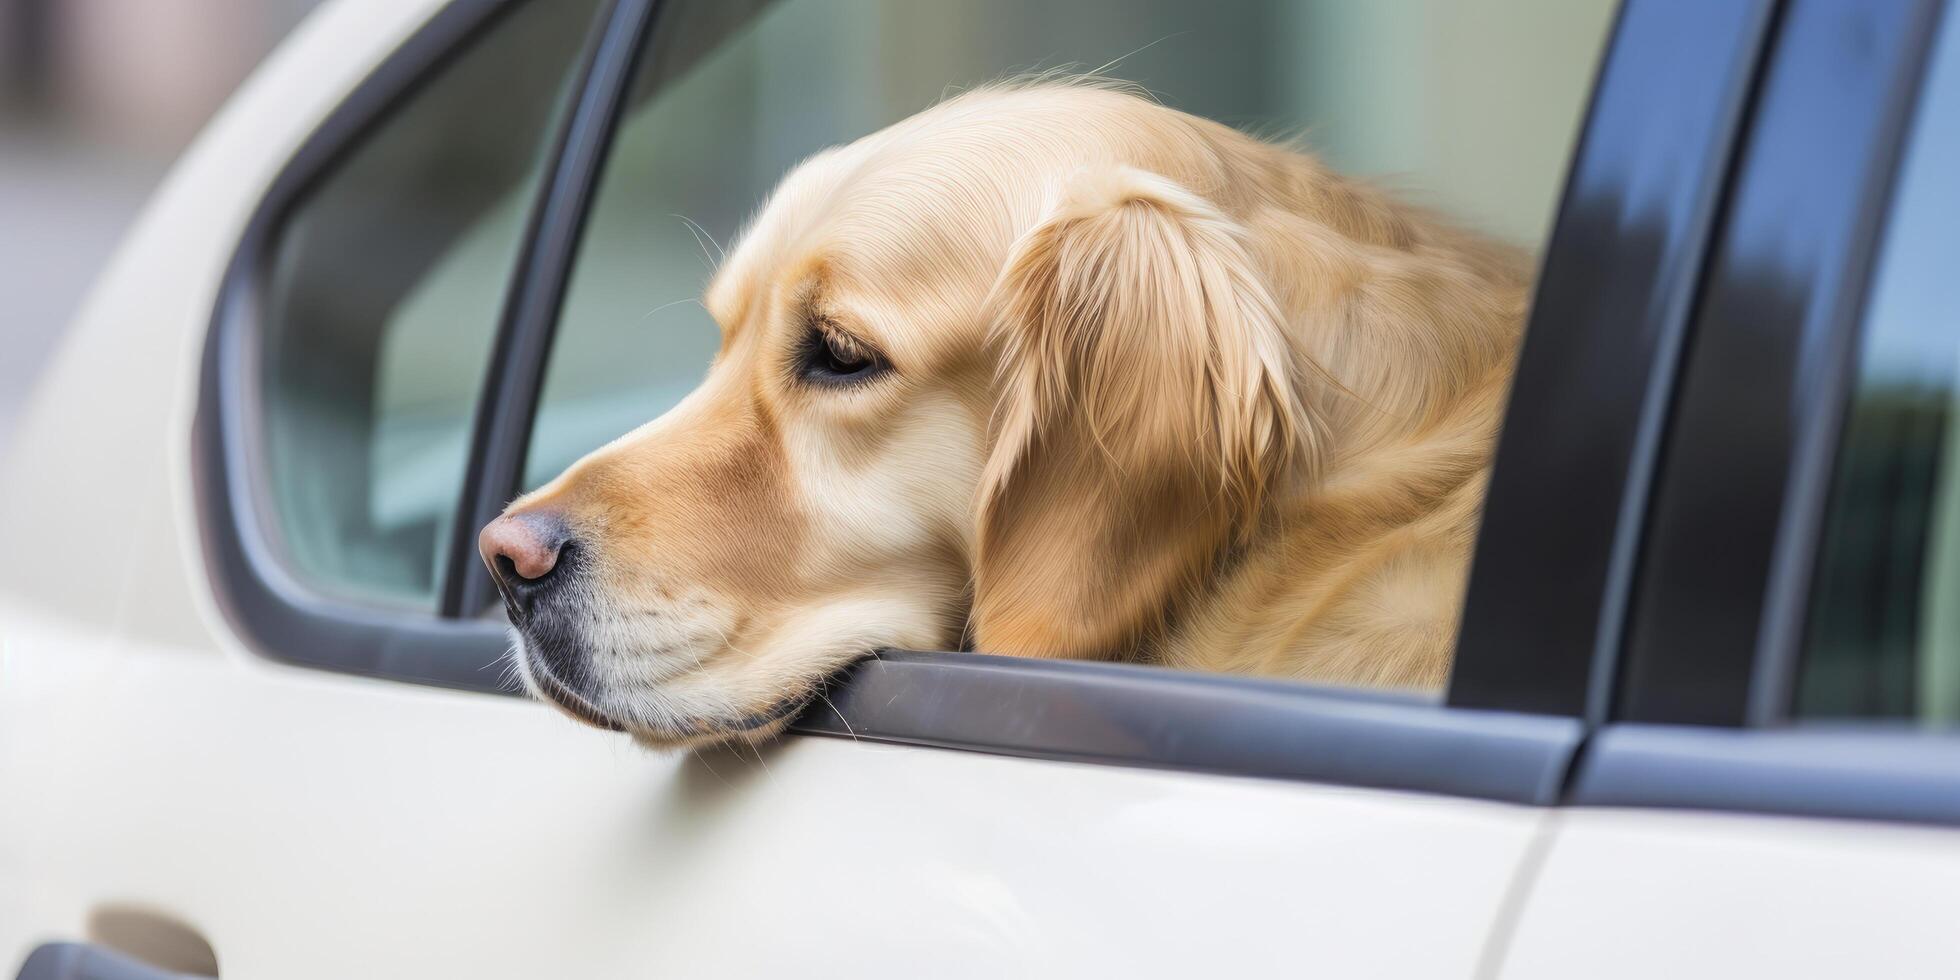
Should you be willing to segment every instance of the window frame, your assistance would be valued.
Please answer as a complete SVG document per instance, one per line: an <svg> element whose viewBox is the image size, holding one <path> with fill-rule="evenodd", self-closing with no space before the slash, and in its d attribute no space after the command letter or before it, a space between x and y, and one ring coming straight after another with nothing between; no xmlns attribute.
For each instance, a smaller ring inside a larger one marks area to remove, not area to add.
<svg viewBox="0 0 1960 980"><path fill-rule="evenodd" d="M1608 700L1661 438L1693 305L1778 0L1706 5L1692 0L1626 0L1619 13L1539 275L1479 530L1449 698L1451 704L1578 715L1595 724Z"/></svg>
<svg viewBox="0 0 1960 980"><path fill-rule="evenodd" d="M1031 757L1425 791L1541 805L1560 802L1606 668L1598 628L1626 598L1627 575L1599 574L1574 591L1560 569L1532 564L1555 539L1523 518L1544 515L1546 464L1530 452L1534 433L1556 432L1561 417L1590 419L1613 430L1614 479L1593 481L1570 531L1561 559L1595 569L1618 569L1644 518L1646 483L1635 479L1668 399L1680 322L1695 287L1772 0L1753 0L1749 16L1724 20L1681 0L1625 0L1606 45L1544 263L1547 272L1601 268L1613 298L1638 301L1640 342L1624 343L1626 319L1582 289L1553 278L1534 304L1487 506L1497 531L1481 535L1470 585L1473 604L1447 698L1435 700L1260 679L1209 676L1145 667L946 653L883 652L850 669L791 731ZM295 195L505 2L456 0L384 62L307 141L261 202L227 273L208 342L195 445L206 548L221 605L250 646L275 659L317 667L508 695L489 665L507 646L501 624L473 616L489 599L488 581L474 555L473 530L515 494L552 330L636 57L659 24L654 0L615 0L601 13L521 247L479 407L463 501L444 574L441 615L394 614L311 595L266 549L250 450L250 346L260 324L256 293L269 233ZM1620 211L1660 194L1668 233L1660 247L1624 263ZM1558 633L1538 639L1496 611L1545 608L1548 602L1569 613ZM1627 135L1673 134L1631 167L1611 155ZM1572 370L1594 381L1632 363L1640 366L1633 384L1569 384ZM1678 132L1681 114L1715 93L1720 106L1689 132ZM1714 92L1682 85L1655 99L1655 79L1686 74L1711 81ZM1684 57L1671 40L1679 30L1723 39ZM1019 707L1010 724L991 708L1004 697Z"/></svg>
<svg viewBox="0 0 1960 980"><path fill-rule="evenodd" d="M1794 719L1791 710L1819 544L1880 246L1934 41L1951 10L1946 0L1910 0L1854 5L1821 0L1786 0L1701 298L1650 518L1616 697L1575 773L1571 801L1583 805L1696 808L1960 825L1960 734L1919 731L1901 723ZM1711 559L1707 528L1723 526L1729 536ZM1733 368L1744 362L1758 369L1748 384L1733 384ZM1719 479L1707 478L1714 460L1723 460Z"/></svg>

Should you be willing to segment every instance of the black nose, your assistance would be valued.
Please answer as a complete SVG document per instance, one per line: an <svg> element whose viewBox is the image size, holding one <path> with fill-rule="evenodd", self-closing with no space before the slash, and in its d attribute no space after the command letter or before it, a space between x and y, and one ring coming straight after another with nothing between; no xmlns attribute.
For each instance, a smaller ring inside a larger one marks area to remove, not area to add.
<svg viewBox="0 0 1960 980"><path fill-rule="evenodd" d="M546 512L522 512L500 516L484 527L479 536L479 549L514 620L529 613L537 598L564 578L565 555L571 536L566 522L557 514Z"/></svg>

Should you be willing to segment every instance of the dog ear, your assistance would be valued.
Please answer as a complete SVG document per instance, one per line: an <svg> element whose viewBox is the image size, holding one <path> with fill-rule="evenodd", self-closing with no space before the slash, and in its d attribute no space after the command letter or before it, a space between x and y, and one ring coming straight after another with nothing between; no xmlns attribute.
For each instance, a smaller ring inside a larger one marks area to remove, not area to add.
<svg viewBox="0 0 1960 980"><path fill-rule="evenodd" d="M1118 657L1151 637L1184 596L1208 577L1231 546L1254 531L1275 484L1311 470L1319 429L1300 399L1293 355L1264 276L1246 249L1244 229L1209 202L1163 177L1127 168L1077 177L1044 219L1017 243L994 289L992 337L1002 364L990 455L981 480L972 638L977 649L1010 655Z"/></svg>

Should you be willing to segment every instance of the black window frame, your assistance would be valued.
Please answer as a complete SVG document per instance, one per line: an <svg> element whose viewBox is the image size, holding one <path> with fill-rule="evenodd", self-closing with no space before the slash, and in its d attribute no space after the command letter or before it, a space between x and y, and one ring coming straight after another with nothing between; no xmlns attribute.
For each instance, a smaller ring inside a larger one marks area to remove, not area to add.
<svg viewBox="0 0 1960 980"><path fill-rule="evenodd" d="M1871 283L1934 40L1951 13L1947 0L1785 0L1696 315L1648 522L1617 687L1575 772L1569 801L1581 805L1690 808L1960 825L1960 733L1920 730L1903 723L1797 719L1791 712L1826 507L1856 369Z"/></svg>
<svg viewBox="0 0 1960 980"><path fill-rule="evenodd" d="M1630 542L1639 542L1658 423L1665 416L1681 338L1776 0L1752 0L1738 12L1685 0L1625 0L1606 46L1551 238L1500 445L1454 676L1444 700L1144 667L945 653L883 652L850 669L792 731L1023 756L1426 791L1533 804L1559 803L1616 651L1602 637L1627 603ZM507 649L502 624L479 616L489 597L471 533L514 496L556 315L634 64L649 31L660 29L655 0L614 0L604 10L578 70L578 87L534 202L479 405L458 528L443 575L441 614L416 616L338 602L312 593L282 569L263 539L263 501L253 488L250 349L260 325L257 295L270 233L298 193L498 11L504 0L455 0L384 62L305 143L265 195L226 274L207 343L194 446L205 549L222 609L250 646L274 659L314 667L508 695L492 665ZM1607 466L1607 478L1568 469L1533 446L1572 438L1571 419L1612 434L1586 464ZM1505 611L1559 609L1559 628L1537 631ZM1630 137L1649 150L1631 163L1616 154ZM1570 515L1558 528L1539 527L1547 512ZM1653 239L1628 238L1629 213ZM1684 33L1708 42L1686 48L1674 42ZM1581 492L1552 493L1562 478Z"/></svg>

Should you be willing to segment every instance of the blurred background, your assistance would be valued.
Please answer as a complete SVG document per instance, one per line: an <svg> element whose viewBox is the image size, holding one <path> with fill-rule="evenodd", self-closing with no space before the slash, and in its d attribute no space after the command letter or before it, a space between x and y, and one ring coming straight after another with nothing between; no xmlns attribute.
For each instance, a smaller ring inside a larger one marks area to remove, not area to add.
<svg viewBox="0 0 1960 980"><path fill-rule="evenodd" d="M0 344L0 453L4 453L14 417L33 376L90 282L169 165L262 57L312 9L319 0L0 0L0 298Z"/></svg>

